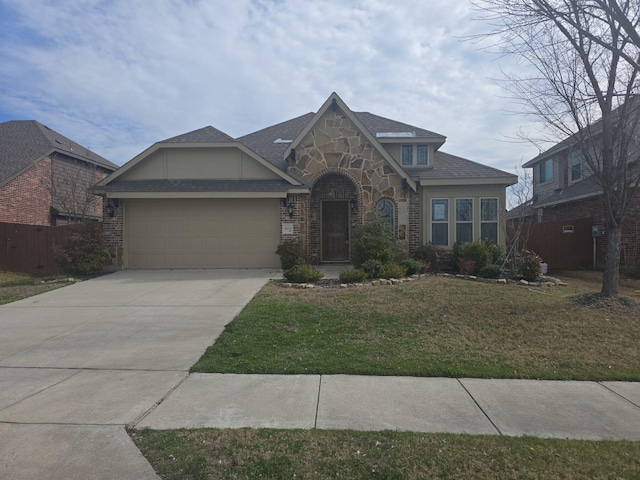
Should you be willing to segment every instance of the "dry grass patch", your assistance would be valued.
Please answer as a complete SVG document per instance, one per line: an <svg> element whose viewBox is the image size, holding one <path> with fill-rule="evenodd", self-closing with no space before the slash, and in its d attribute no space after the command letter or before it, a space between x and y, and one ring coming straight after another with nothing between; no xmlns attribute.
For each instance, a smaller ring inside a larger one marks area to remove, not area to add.
<svg viewBox="0 0 640 480"><path fill-rule="evenodd" d="M598 308L576 302L574 296L586 291L575 285L565 288L531 288L479 283L439 277L430 277L403 285L346 289L289 290L274 284L266 285L192 369L196 371L248 373L301 373L523 378L599 380L640 380L640 316L634 303Z"/></svg>
<svg viewBox="0 0 640 480"><path fill-rule="evenodd" d="M0 272L0 305L9 303L69 285L72 282L61 282L40 284L36 282L44 278L42 275L5 272Z"/></svg>

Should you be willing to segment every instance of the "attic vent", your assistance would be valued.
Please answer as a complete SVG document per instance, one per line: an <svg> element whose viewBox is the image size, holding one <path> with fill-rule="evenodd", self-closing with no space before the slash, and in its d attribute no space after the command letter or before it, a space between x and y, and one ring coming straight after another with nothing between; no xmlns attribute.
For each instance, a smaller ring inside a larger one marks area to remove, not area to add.
<svg viewBox="0 0 640 480"><path fill-rule="evenodd" d="M55 139L55 141L56 143L61 145L63 142L58 139Z"/></svg>
<svg viewBox="0 0 640 480"><path fill-rule="evenodd" d="M375 134L377 138L411 138L416 137L416 132L379 132Z"/></svg>
<svg viewBox="0 0 640 480"><path fill-rule="evenodd" d="M288 140L280 138L277 139L273 142L276 144L292 143L294 141L292 140Z"/></svg>

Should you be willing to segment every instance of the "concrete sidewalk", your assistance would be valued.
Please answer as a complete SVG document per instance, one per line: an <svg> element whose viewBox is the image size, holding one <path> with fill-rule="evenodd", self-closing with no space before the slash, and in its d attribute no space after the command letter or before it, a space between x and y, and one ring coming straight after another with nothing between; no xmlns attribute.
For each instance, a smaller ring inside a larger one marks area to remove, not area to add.
<svg viewBox="0 0 640 480"><path fill-rule="evenodd" d="M168 429L181 428L298 428L417 431L519 436L528 435L546 438L563 438L597 440L640 440L640 383L608 382L501 380L323 375L262 375L192 374L156 408L135 424L136 428Z"/></svg>

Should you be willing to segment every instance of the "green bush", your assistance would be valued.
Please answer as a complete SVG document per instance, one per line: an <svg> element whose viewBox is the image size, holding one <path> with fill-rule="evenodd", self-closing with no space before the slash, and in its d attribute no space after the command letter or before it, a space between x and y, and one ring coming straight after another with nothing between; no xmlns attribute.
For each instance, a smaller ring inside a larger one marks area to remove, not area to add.
<svg viewBox="0 0 640 480"><path fill-rule="evenodd" d="M532 282L537 280L541 276L542 272L541 264L542 260L536 253L524 250L518 262L518 269L517 274L525 280Z"/></svg>
<svg viewBox="0 0 640 480"><path fill-rule="evenodd" d="M360 283L364 281L368 278L368 274L362 269L349 268L344 270L340 272L339 278L342 283Z"/></svg>
<svg viewBox="0 0 640 480"><path fill-rule="evenodd" d="M502 267L504 266L506 259L506 250L504 246L487 240L483 240L483 244L487 247L491 258L490 264Z"/></svg>
<svg viewBox="0 0 640 480"><path fill-rule="evenodd" d="M392 262L388 262L383 265L381 277L389 279L389 278L393 278L397 279L406 276L407 268Z"/></svg>
<svg viewBox="0 0 640 480"><path fill-rule="evenodd" d="M309 264L299 264L286 271L283 275L289 282L296 283L311 283L319 280L324 277L324 274L317 270Z"/></svg>
<svg viewBox="0 0 640 480"><path fill-rule="evenodd" d="M364 224L356 229L351 240L351 261L357 268L361 268L367 261L374 260L382 263L386 263L393 260L397 251L397 244L394 236L385 223L379 220L375 220Z"/></svg>
<svg viewBox="0 0 640 480"><path fill-rule="evenodd" d="M376 279L381 277L383 270L383 264L376 260L368 260L361 265L361 269L366 272L366 273L369 278Z"/></svg>
<svg viewBox="0 0 640 480"><path fill-rule="evenodd" d="M427 243L420 245L416 250L413 255L416 260L424 262L427 267L423 266L422 271L426 270L434 272L439 272L442 268L442 264L444 257L444 249L428 242Z"/></svg>
<svg viewBox="0 0 640 480"><path fill-rule="evenodd" d="M421 273L424 266L424 264L416 260L412 259L407 259L400 262L400 265L406 268L406 275L410 276L416 274Z"/></svg>
<svg viewBox="0 0 640 480"><path fill-rule="evenodd" d="M492 264L493 265L488 265L479 270L479 276L486 278L501 278L503 275L503 270L500 265Z"/></svg>
<svg viewBox="0 0 640 480"><path fill-rule="evenodd" d="M490 250L486 242L466 242L459 247L458 254L459 255L458 259L469 259L474 261L475 265L475 270L470 274L476 273L484 267L492 263L492 258Z"/></svg>
<svg viewBox="0 0 640 480"><path fill-rule="evenodd" d="M287 270L297 265L300 265L306 263L305 255L302 243L298 240L288 240L279 244L275 253L280 256L281 265L282 269Z"/></svg>
<svg viewBox="0 0 640 480"><path fill-rule="evenodd" d="M66 274L85 276L99 273L109 263L109 253L103 241L102 234L101 223L87 221L81 225L57 251L56 261Z"/></svg>

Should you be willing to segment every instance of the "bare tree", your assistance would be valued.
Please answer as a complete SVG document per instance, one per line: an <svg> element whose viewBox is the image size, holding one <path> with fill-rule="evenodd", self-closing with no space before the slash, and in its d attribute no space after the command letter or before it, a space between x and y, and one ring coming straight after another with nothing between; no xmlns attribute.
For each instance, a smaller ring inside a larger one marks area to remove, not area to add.
<svg viewBox="0 0 640 480"><path fill-rule="evenodd" d="M640 44L637 31L640 18L640 3L636 0L471 0L494 28L485 36L494 40L501 53L517 56L531 66L533 73L528 75L507 75L508 88L527 110L541 120L556 141L567 137L571 148L580 151L585 169L601 189L608 239L601 294L608 296L618 296L621 238L621 226L628 214L632 199L640 183L638 121L640 116L639 77Z"/></svg>
<svg viewBox="0 0 640 480"><path fill-rule="evenodd" d="M509 194L513 207L509 212L506 223L507 225L507 261L510 262L513 271L517 270L519 254L524 250L531 236L534 222L533 197L533 178L532 173L528 170L522 170L516 168L519 179L518 183L509 187Z"/></svg>

